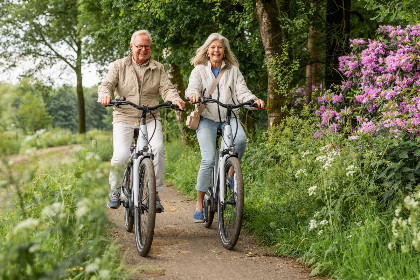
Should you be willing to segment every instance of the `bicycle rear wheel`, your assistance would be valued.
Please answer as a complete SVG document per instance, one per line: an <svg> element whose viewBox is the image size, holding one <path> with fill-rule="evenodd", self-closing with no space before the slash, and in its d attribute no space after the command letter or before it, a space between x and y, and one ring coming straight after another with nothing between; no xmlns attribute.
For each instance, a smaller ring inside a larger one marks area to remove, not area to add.
<svg viewBox="0 0 420 280"><path fill-rule="evenodd" d="M138 196L139 206L134 208L135 237L137 249L141 257L142 256L146 256L150 250L153 239L154 233L156 210L156 183L154 169L152 162L149 158L144 158L141 162L138 170L139 174L139 189Z"/></svg>
<svg viewBox="0 0 420 280"><path fill-rule="evenodd" d="M225 175L224 190L223 197L224 195L224 203L218 202L218 218L219 232L222 244L227 250L233 249L239 238L242 222L244 202L244 188L242 171L238 159L234 157L231 157L226 160L224 168Z"/></svg>
<svg viewBox="0 0 420 280"><path fill-rule="evenodd" d="M124 204L124 220L125 228L127 232L132 232L134 221L133 205L132 192L132 165L126 169L125 172L123 180L123 189L124 194L126 197L127 201L124 201L123 206Z"/></svg>

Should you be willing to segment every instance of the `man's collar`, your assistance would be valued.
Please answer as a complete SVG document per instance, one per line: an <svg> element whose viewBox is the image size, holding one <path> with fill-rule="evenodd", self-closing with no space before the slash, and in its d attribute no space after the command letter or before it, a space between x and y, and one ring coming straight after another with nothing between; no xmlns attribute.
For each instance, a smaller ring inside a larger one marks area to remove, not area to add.
<svg viewBox="0 0 420 280"><path fill-rule="evenodd" d="M148 66L152 69L156 68L156 66L154 60L151 58L149 58L149 59L146 63L141 65L142 66ZM130 51L130 54L126 57L125 64L128 65L134 63L138 64L134 61L132 53Z"/></svg>

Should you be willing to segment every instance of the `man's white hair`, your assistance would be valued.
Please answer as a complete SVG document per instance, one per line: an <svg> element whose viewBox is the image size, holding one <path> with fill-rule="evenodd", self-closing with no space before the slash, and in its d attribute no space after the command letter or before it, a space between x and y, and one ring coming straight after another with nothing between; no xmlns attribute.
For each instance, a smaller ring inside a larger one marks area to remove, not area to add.
<svg viewBox="0 0 420 280"><path fill-rule="evenodd" d="M140 35L144 35L148 37L151 43L152 43L152 38L150 32L146 30L139 30L135 32L134 32L131 38L131 39L130 43L134 43L135 38Z"/></svg>

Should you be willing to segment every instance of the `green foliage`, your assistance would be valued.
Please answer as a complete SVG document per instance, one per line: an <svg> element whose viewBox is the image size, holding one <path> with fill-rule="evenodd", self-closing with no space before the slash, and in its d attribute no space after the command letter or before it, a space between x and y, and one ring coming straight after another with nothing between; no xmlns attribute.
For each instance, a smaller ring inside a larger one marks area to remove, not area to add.
<svg viewBox="0 0 420 280"><path fill-rule="evenodd" d="M77 122L77 98L73 88L67 86L63 86L57 90L55 94L53 94L48 103L47 106L49 114L53 116L53 127L67 129L73 132L76 132L78 127Z"/></svg>
<svg viewBox="0 0 420 280"><path fill-rule="evenodd" d="M390 0L386 1L378 0L362 0L365 4L365 9L375 11L376 15L370 19L383 24L400 25L412 24L413 25L418 23L420 19L420 14L418 8L418 4L419 4L417 0Z"/></svg>
<svg viewBox="0 0 420 280"><path fill-rule="evenodd" d="M164 63L179 65L186 84L192 67L188 59L193 57L197 48L204 42L211 33L218 32L224 35L229 41L232 49L239 61L240 68L251 91L261 97L266 96L266 84L258 81L267 79L267 75L262 62L264 58L264 52L259 35L259 28L257 20L253 17L254 1L205 1L185 0L155 1L107 0L102 2L105 11L109 16L108 24L99 32L98 36L114 43L114 48L118 48L119 57L110 57L111 61L120 57L127 52L132 33L139 29L148 29L152 34L154 46L152 54L154 58Z"/></svg>
<svg viewBox="0 0 420 280"><path fill-rule="evenodd" d="M6 128L19 129L27 133L33 133L37 130L47 128L51 125L52 118L48 113L44 101L48 99L51 90L41 86L38 82L26 79L18 86L8 89L4 99L8 105L1 115L1 119L6 123Z"/></svg>
<svg viewBox="0 0 420 280"><path fill-rule="evenodd" d="M201 158L200 152L198 148L184 147L179 139L177 139L165 144L166 156L165 179L169 183L174 185L181 190L182 193L186 195L191 199L196 198L196 192L195 188L196 184L196 175L198 172L199 167Z"/></svg>
<svg viewBox="0 0 420 280"><path fill-rule="evenodd" d="M21 140L16 132L5 132L1 133L0 131L0 154L5 156L13 154L17 154L19 152L21 145Z"/></svg>
<svg viewBox="0 0 420 280"><path fill-rule="evenodd" d="M417 143L382 138L370 146L364 144L356 145L345 136L338 134L329 134L322 138L314 138L317 127L313 125L316 121L312 107L306 107L298 114L293 114L280 126L271 128L264 134L249 141L242 162L245 184L244 226L253 232L266 244L273 246L278 254L299 257L301 261L313 267L313 275L329 275L343 279L414 279L418 277L419 256L415 249L413 241L417 241L418 197L413 194L405 202L417 207L408 209L400 206L404 198L404 193L410 193L418 188L418 181L389 193L392 189L383 184L385 180L380 176L393 160L397 163L401 161L399 153L403 156L412 152ZM197 149L181 148L180 142L167 144L167 173L165 178L194 198L196 194L194 188L199 165L200 156ZM403 168L398 168L390 178L397 179ZM407 252L401 252L402 244L413 247ZM398 217L393 216L395 207L402 209ZM397 249L388 249L388 243L395 244ZM398 239L394 236L398 230ZM406 267L414 268L407 271ZM394 217L397 221L392 223Z"/></svg>
<svg viewBox="0 0 420 280"><path fill-rule="evenodd" d="M106 239L106 229L108 223L105 205L107 190L103 187L107 182L108 168L100 163L100 157L95 153L82 148L74 152L76 156L64 162L55 162L55 168L50 166L46 169L30 170L32 176L25 178L20 173L5 177L1 182L0 191L5 192L7 187L12 183L16 186L7 196L3 196L1 201L2 207L0 218L2 225L0 229L0 278L7 279L129 279L122 272L122 263L115 253L118 249L116 245ZM1 174L8 168L7 164L1 166Z"/></svg>

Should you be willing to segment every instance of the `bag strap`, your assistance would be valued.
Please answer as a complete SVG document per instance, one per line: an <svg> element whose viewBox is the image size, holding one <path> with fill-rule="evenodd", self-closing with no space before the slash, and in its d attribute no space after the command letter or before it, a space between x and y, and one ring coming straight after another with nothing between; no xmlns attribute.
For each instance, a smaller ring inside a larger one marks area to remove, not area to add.
<svg viewBox="0 0 420 280"><path fill-rule="evenodd" d="M226 68L222 68L224 69L221 69L211 88L206 97L207 97L213 94L213 93L221 78ZM201 115L201 114L205 108L205 105L201 103L198 109L199 114Z"/></svg>
<svg viewBox="0 0 420 280"><path fill-rule="evenodd" d="M222 69L221 69L211 88L206 97L213 94L213 93L221 78L225 70L225 68L224 68Z"/></svg>

